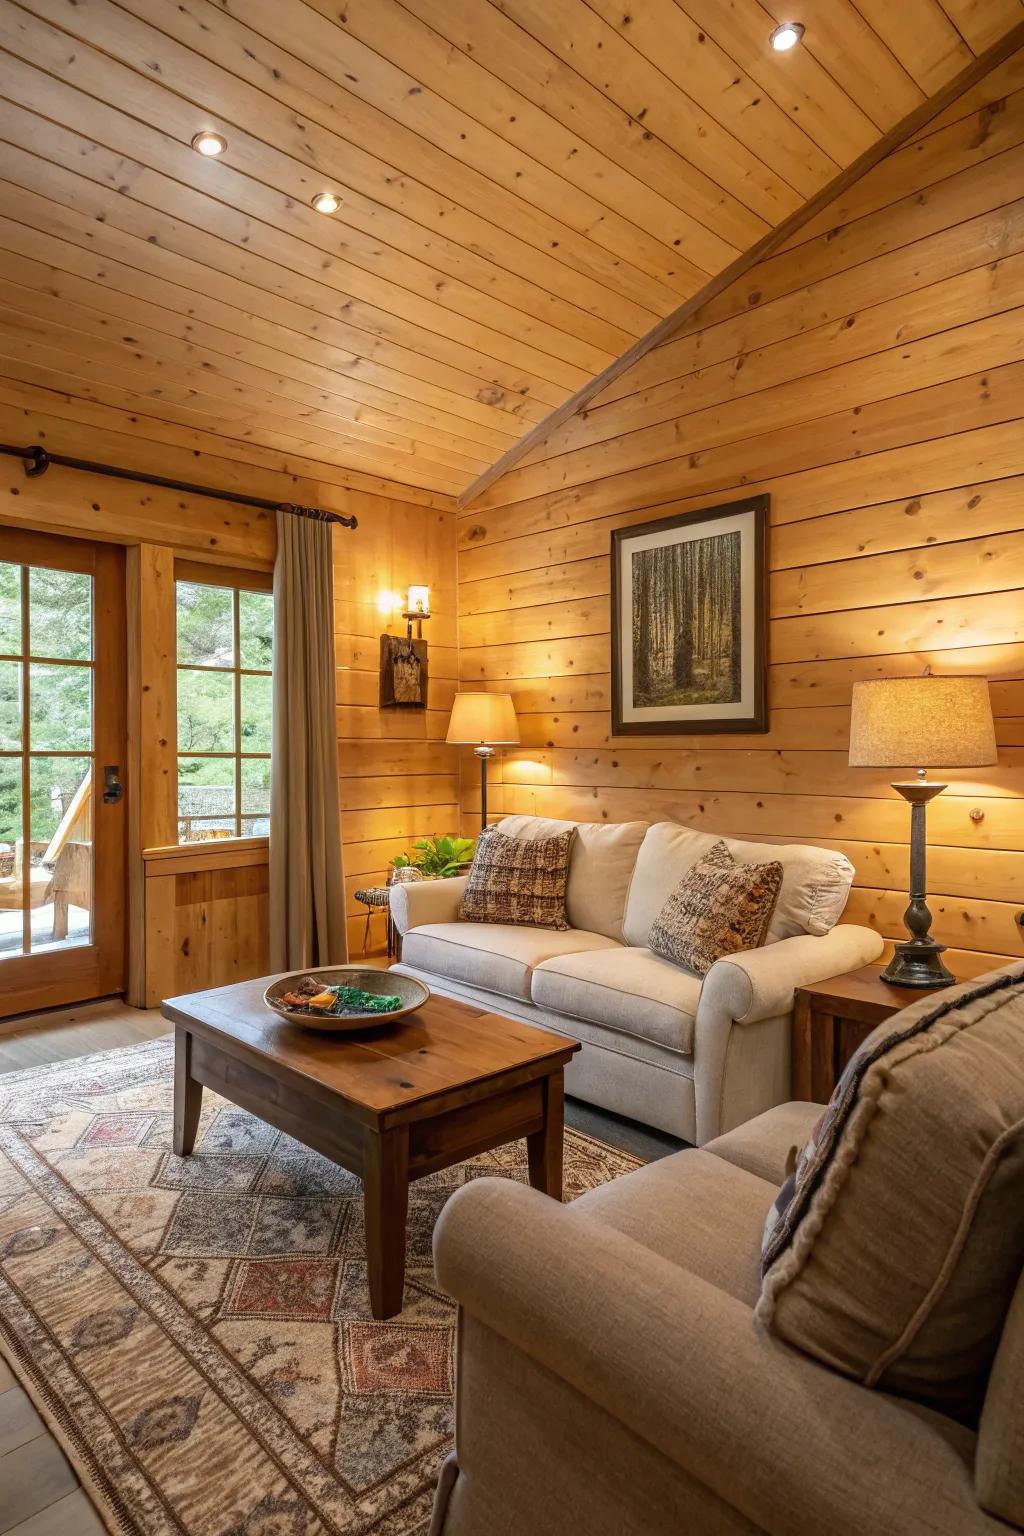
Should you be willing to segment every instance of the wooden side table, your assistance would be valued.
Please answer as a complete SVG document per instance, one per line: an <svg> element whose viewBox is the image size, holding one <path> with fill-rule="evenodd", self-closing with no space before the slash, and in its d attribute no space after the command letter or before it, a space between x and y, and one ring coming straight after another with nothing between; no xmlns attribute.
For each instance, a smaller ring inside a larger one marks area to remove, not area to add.
<svg viewBox="0 0 1024 1536"><path fill-rule="evenodd" d="M897 987L881 980L881 965L872 965L796 989L792 1032L791 1091L794 1100L827 1103L847 1061L869 1033L878 1025L912 1003L941 989Z"/></svg>

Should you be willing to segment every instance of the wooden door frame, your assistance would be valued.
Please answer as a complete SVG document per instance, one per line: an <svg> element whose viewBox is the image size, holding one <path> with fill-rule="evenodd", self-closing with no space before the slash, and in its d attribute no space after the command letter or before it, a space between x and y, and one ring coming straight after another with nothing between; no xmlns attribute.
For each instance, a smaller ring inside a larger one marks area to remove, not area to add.
<svg viewBox="0 0 1024 1536"><path fill-rule="evenodd" d="M94 577L94 679L103 678L103 686L94 688L93 753L97 781L105 763L119 763L126 792L118 804L105 805L100 782L93 781L93 873L92 942L25 956L0 957L0 1021L20 1013L121 993L125 986L126 846L127 802L132 790L127 771L126 624L125 553L122 546L4 526L2 556L6 563L74 570Z"/></svg>

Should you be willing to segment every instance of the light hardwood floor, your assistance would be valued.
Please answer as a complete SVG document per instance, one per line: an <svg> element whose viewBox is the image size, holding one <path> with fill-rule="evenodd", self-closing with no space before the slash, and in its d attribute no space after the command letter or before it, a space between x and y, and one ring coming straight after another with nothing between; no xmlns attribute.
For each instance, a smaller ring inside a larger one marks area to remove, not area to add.
<svg viewBox="0 0 1024 1536"><path fill-rule="evenodd" d="M98 1536L105 1528L79 1485L75 1473L7 1365L0 1356L0 1536ZM134 1044L170 1032L158 1010L136 1010L116 999L30 1016L0 1026L0 1074ZM682 1144L672 1138L570 1099L566 1103L566 1123L648 1161L677 1150Z"/></svg>

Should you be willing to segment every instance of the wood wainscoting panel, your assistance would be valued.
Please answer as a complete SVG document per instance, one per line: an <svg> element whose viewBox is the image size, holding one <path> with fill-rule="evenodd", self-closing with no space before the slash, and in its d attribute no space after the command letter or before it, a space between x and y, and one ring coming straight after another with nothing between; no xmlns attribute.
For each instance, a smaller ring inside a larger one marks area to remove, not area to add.
<svg viewBox="0 0 1024 1536"><path fill-rule="evenodd" d="M158 873L146 879L147 916L146 1006L158 1006L162 999L267 974L269 942L269 874L266 847L261 861L211 869L193 868L181 873ZM148 867L164 868L164 861Z"/></svg>
<svg viewBox="0 0 1024 1536"><path fill-rule="evenodd" d="M781 247L694 313L679 334L647 354L480 495L458 520L462 685L513 692L523 739L494 765L490 810L593 820L676 819L714 831L837 847L858 870L848 916L900 937L908 859L909 815L884 772L847 766L849 711L853 681L922 671L979 673L990 678L999 754L996 768L951 771L949 790L929 807L929 880L936 935L949 946L954 971L969 976L1024 953L1019 913L1024 882L1024 268L1024 53L1017 53L854 184ZM614 738L610 733L609 543L612 530L757 492L771 494L770 728L763 736ZM464 826L471 829L479 812L479 781L469 771L461 777ZM892 39L905 33L892 8L860 6L875 28ZM954 8L965 26L973 7Z"/></svg>

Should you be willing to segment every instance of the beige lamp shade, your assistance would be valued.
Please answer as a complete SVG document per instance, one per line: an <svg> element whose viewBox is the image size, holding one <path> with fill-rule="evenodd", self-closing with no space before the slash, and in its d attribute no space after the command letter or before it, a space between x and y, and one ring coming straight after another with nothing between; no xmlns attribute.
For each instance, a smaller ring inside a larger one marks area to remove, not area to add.
<svg viewBox="0 0 1024 1536"><path fill-rule="evenodd" d="M520 743L519 730L511 695L503 693L481 692L460 692L455 696L446 739L449 744L498 745Z"/></svg>
<svg viewBox="0 0 1024 1536"><path fill-rule="evenodd" d="M988 683L984 677L948 676L863 681L853 685L849 761L852 766L899 768L947 768L984 766L996 763L997 755Z"/></svg>

